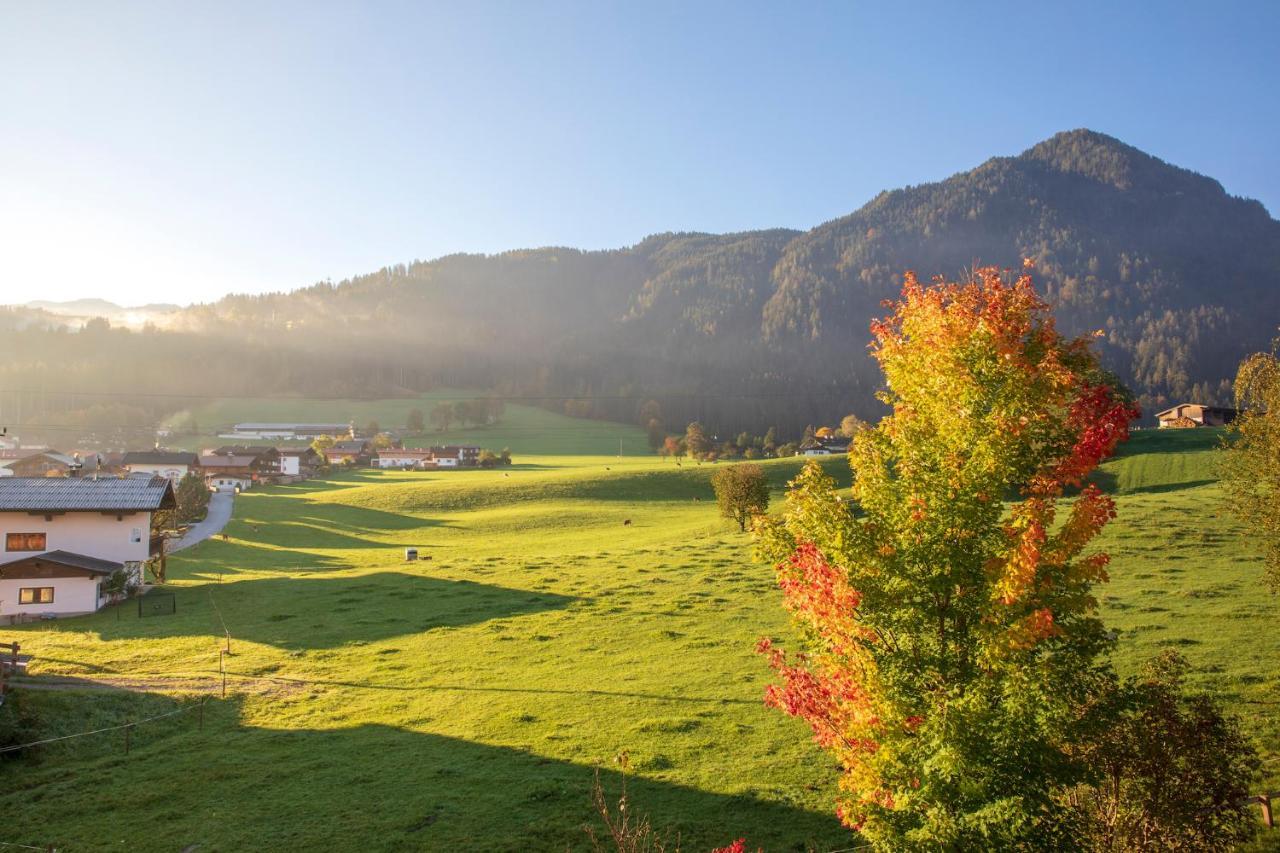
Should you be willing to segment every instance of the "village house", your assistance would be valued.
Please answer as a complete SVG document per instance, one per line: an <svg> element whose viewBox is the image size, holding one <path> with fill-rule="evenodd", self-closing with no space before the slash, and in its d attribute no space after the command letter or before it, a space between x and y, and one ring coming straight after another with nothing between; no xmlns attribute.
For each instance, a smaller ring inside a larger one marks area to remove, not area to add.
<svg viewBox="0 0 1280 853"><path fill-rule="evenodd" d="M325 450L325 457L330 465L368 465L371 460L371 448L369 442L359 439L338 442Z"/></svg>
<svg viewBox="0 0 1280 853"><path fill-rule="evenodd" d="M445 468L453 468L467 466L473 466L477 464L481 448L477 446L444 446L430 448L436 467Z"/></svg>
<svg viewBox="0 0 1280 853"><path fill-rule="evenodd" d="M96 611L107 602L102 583L118 570L126 570L140 584L143 564L157 554L150 532L153 513L176 506L172 484L166 477L124 478L5 478L0 483L0 617L63 616Z"/></svg>
<svg viewBox="0 0 1280 853"><path fill-rule="evenodd" d="M1160 429L1171 428L1186 428L1224 426L1234 421L1238 415L1238 411L1233 408L1209 406L1200 404L1183 403L1155 414Z"/></svg>
<svg viewBox="0 0 1280 853"><path fill-rule="evenodd" d="M431 450L419 449L390 448L379 451L373 462L374 467L389 469L419 469L436 467L435 458Z"/></svg>
<svg viewBox="0 0 1280 853"><path fill-rule="evenodd" d="M310 446L302 448L279 448L280 468L280 473L286 477L308 478L314 475L315 471L324 461L320 455Z"/></svg>
<svg viewBox="0 0 1280 853"><path fill-rule="evenodd" d="M799 454L805 456L822 456L843 454L848 452L850 442L847 438L836 436L817 436L807 440L800 445Z"/></svg>
<svg viewBox="0 0 1280 853"><path fill-rule="evenodd" d="M154 450L129 452L125 454L122 460L122 466L130 475L139 474L150 474L164 477L176 483L189 473L198 470L199 459L196 454L189 452L173 452Z"/></svg>
<svg viewBox="0 0 1280 853"><path fill-rule="evenodd" d="M81 468L79 460L69 455L52 450L33 451L19 458L0 462L8 470L9 476L18 477L70 477Z"/></svg>
<svg viewBox="0 0 1280 853"><path fill-rule="evenodd" d="M255 457L251 455L235 455L205 454L199 458L199 465L204 475L206 483L210 488L220 491L245 491L252 487L259 480L259 474L254 467Z"/></svg>
<svg viewBox="0 0 1280 853"><path fill-rule="evenodd" d="M214 455L235 456L251 456L254 460L251 467L259 474L260 479L275 476L281 472L281 455L277 448L267 445L227 445L211 451Z"/></svg>

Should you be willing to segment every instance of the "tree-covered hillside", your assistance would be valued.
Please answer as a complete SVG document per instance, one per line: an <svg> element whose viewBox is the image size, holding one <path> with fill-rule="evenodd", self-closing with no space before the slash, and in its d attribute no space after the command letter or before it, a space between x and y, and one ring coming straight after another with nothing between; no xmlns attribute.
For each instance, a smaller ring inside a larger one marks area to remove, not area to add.
<svg viewBox="0 0 1280 853"><path fill-rule="evenodd" d="M866 353L869 321L898 289L904 269L955 277L978 263L1017 266L1025 256L1036 260L1037 278L1067 333L1102 332L1104 362L1134 388L1147 412L1183 398L1226 403L1229 379L1243 355L1266 347L1280 314L1280 226L1258 202L1229 196L1216 181L1158 160L1103 134L1080 130L1057 135L1016 157L998 158L941 182L885 192L852 214L801 233L781 229L725 235L661 234L624 249L588 252L556 247L491 256L459 255L395 266L336 284L326 282L289 293L230 297L178 313L172 332L111 333L109 360L38 324L0 337L0 388L60 387L82 391L216 389L217 393L291 393L362 396L451 385L543 399L546 405L631 421L641 401L658 398L670 426L698 417L713 428L782 428L785 434L848 412L876 415L876 377ZM147 388L123 380L142 374ZM29 322L13 314L10 329Z"/></svg>

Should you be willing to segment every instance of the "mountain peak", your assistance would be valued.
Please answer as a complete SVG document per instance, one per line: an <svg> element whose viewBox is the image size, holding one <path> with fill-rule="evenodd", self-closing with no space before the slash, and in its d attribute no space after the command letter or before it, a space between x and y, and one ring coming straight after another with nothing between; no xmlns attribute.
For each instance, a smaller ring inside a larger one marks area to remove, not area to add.
<svg viewBox="0 0 1280 853"><path fill-rule="evenodd" d="M1196 173L1165 162L1114 137L1085 128L1059 132L1022 153L1016 160L1042 164L1058 172L1079 175L1122 190L1159 186L1166 190L1175 185L1183 187L1189 184L1200 184L1202 189L1212 188L1222 192L1217 182Z"/></svg>

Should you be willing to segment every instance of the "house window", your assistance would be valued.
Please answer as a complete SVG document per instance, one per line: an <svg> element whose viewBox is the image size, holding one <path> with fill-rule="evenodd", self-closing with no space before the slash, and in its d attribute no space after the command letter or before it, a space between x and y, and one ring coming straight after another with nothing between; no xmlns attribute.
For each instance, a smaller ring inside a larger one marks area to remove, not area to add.
<svg viewBox="0 0 1280 853"><path fill-rule="evenodd" d="M130 543L140 543L142 540L142 530L139 528L133 528L131 534Z"/></svg>
<svg viewBox="0 0 1280 853"><path fill-rule="evenodd" d="M46 533L6 533L6 551L46 551Z"/></svg>
<svg viewBox="0 0 1280 853"><path fill-rule="evenodd" d="M33 588L19 588L19 604L49 604L54 602L54 587L37 587Z"/></svg>

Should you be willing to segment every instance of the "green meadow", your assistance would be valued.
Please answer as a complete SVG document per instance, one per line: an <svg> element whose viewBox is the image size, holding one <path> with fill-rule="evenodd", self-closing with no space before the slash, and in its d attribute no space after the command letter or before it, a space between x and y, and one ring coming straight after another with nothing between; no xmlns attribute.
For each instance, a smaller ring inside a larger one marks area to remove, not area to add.
<svg viewBox="0 0 1280 853"><path fill-rule="evenodd" d="M70 690L20 692L18 706L40 712L34 735L57 736L186 709L131 730L128 755L121 730L54 743L25 758L0 762L0 841L79 850L589 850L588 825L602 831L589 800L594 772L615 801L625 780L630 806L692 852L741 838L766 850L843 850L858 844L830 813L837 773L801 724L761 705L768 669L752 649L758 637L792 638L769 567L752 562L749 539L718 518L709 482L715 466L607 454L618 441L644 440L633 428L573 421L596 443L557 432L509 434L517 465L496 471L356 472L243 494L225 536L170 559L177 614L139 618L135 602L88 617L0 631L36 656L31 682L60 682ZM1117 664L1127 672L1164 647L1177 647L1196 665L1195 686L1218 693L1245 722L1269 764L1260 786L1280 788L1280 606L1261 584L1261 557L1237 523L1224 513L1214 473L1215 432L1140 433L1097 476L1118 497L1120 514L1101 542L1113 554L1112 581L1099 591L1106 620L1121 633ZM800 460L766 462L778 498ZM508 406L508 430L526 424L546 413ZM218 661L230 633L226 699ZM825 467L847 485L845 460L827 459ZM426 559L405 562L409 545ZM206 696L202 727L195 705Z"/></svg>
<svg viewBox="0 0 1280 853"><path fill-rule="evenodd" d="M287 397L259 398L222 398L200 403L172 417L169 423L185 423L188 416L194 418L200 432L194 435L180 433L165 441L176 448L196 450L231 443L217 435L238 422L286 422L353 423L360 428L375 420L384 429L405 429L411 410L419 409L427 419L433 407L443 402L456 402L480 396L465 391L441 390L414 397L368 400L318 400ZM535 454L541 456L647 454L649 450L645 433L640 428L608 422L577 419L529 405L506 404L504 413L494 425L453 427L447 431L436 430L428 420L426 433L406 440L409 446L421 446L469 443L497 451L508 447L516 454Z"/></svg>

